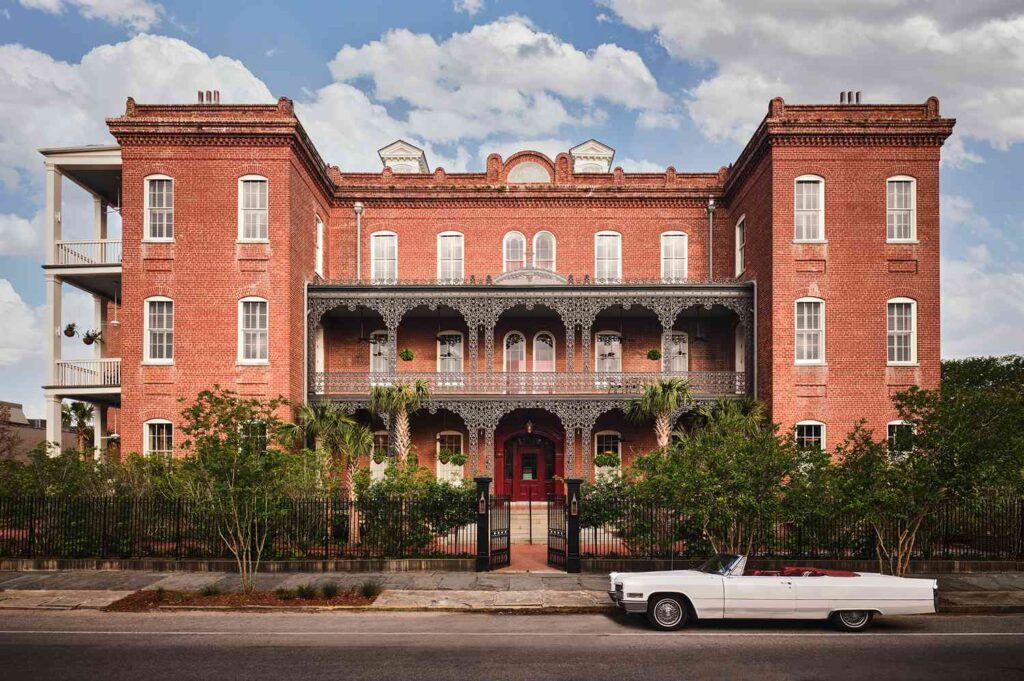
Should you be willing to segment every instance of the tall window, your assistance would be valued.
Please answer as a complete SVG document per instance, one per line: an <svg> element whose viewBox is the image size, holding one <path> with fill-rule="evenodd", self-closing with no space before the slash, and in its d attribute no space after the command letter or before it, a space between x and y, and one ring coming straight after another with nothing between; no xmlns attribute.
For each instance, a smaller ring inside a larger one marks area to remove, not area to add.
<svg viewBox="0 0 1024 681"><path fill-rule="evenodd" d="M595 235L595 279L599 281L616 282L621 281L621 235L615 232L600 232Z"/></svg>
<svg viewBox="0 0 1024 681"><path fill-rule="evenodd" d="M462 333L453 331L443 332L437 336L437 372L442 373L461 373L463 369L463 338Z"/></svg>
<svg viewBox="0 0 1024 681"><path fill-rule="evenodd" d="M390 370L389 362L388 331L375 331L369 335L370 367L370 371L374 373L384 373Z"/></svg>
<svg viewBox="0 0 1024 681"><path fill-rule="evenodd" d="M887 241L913 241L916 237L916 179L905 176L899 176L887 179Z"/></svg>
<svg viewBox="0 0 1024 681"><path fill-rule="evenodd" d="M265 178L257 176L244 176L239 181L239 239L245 241L263 241L268 239L268 182Z"/></svg>
<svg viewBox="0 0 1024 681"><path fill-rule="evenodd" d="M795 328L795 359L797 364L812 364L823 363L825 354L824 301L813 298L804 298L796 301Z"/></svg>
<svg viewBox="0 0 1024 681"><path fill-rule="evenodd" d="M397 281L397 235L393 232L376 232L371 237L371 278L374 283L393 283Z"/></svg>
<svg viewBox="0 0 1024 681"><path fill-rule="evenodd" d="M436 476L439 481L446 481L454 483L460 483L464 476L464 466L450 462L444 463L440 461L442 450L447 455L461 455L463 450L462 433L451 431L447 431L437 434L437 456L438 454Z"/></svg>
<svg viewBox="0 0 1024 681"><path fill-rule="evenodd" d="M246 298L239 301L239 361L243 363L265 363L268 359L268 304L266 300L258 298Z"/></svg>
<svg viewBox="0 0 1024 681"><path fill-rule="evenodd" d="M735 235L736 250L735 255L735 276L740 276L745 270L745 216L742 216L736 224Z"/></svg>
<svg viewBox="0 0 1024 681"><path fill-rule="evenodd" d="M688 246L687 235L683 232L666 232L661 235L661 272L662 280L668 282L678 282L685 281L687 277L687 256Z"/></svg>
<svg viewBox="0 0 1024 681"><path fill-rule="evenodd" d="M621 357L622 353L621 334L611 331L606 331L595 334L595 371L603 373L616 373L622 371Z"/></svg>
<svg viewBox="0 0 1024 681"><path fill-rule="evenodd" d="M384 479L386 469L390 465L388 435L387 431L378 431L373 433L373 453L371 457L370 468L372 481L379 481Z"/></svg>
<svg viewBox="0 0 1024 681"><path fill-rule="evenodd" d="M819 241L824 240L824 180L816 176L801 176L795 180L795 227L794 240L799 241Z"/></svg>
<svg viewBox="0 0 1024 681"><path fill-rule="evenodd" d="M152 419L144 423L144 454L148 456L153 455L170 455L173 451L173 427L170 421L163 419Z"/></svg>
<svg viewBox="0 0 1024 681"><path fill-rule="evenodd" d="M549 332L543 331L538 333L534 336L533 347L533 368L534 372L539 372L550 373L556 370L555 361L555 341L554 336Z"/></svg>
<svg viewBox="0 0 1024 681"><path fill-rule="evenodd" d="M524 335L517 331L512 331L505 335L504 350L504 371L510 373L527 371L526 360L526 343Z"/></svg>
<svg viewBox="0 0 1024 681"><path fill-rule="evenodd" d="M173 303L171 299L163 297L155 297L146 299L144 360L148 363L171 363L173 359L173 324L174 320Z"/></svg>
<svg viewBox="0 0 1024 681"><path fill-rule="evenodd" d="M619 464L615 466L595 466L595 477L614 475L620 470L622 454L621 437L620 433L612 431L603 431L595 434L594 443L594 457L610 454L618 458Z"/></svg>
<svg viewBox="0 0 1024 681"><path fill-rule="evenodd" d="M795 428L794 433L797 446L801 448L814 449L825 449L825 425L817 421L802 421L795 424Z"/></svg>
<svg viewBox="0 0 1024 681"><path fill-rule="evenodd" d="M447 282L460 282L463 278L463 234L456 232L445 232L438 235L437 246L437 276L440 281Z"/></svg>
<svg viewBox="0 0 1024 681"><path fill-rule="evenodd" d="M917 361L916 320L916 301L908 298L895 298L887 301L887 361L891 364L912 364Z"/></svg>
<svg viewBox="0 0 1024 681"><path fill-rule="evenodd" d="M894 421L887 424L887 438L888 450L893 453L901 453L911 451L913 446L912 442L914 432L913 425L902 421Z"/></svg>
<svg viewBox="0 0 1024 681"><path fill-rule="evenodd" d="M505 235L503 242L503 271L508 272L523 269L526 265L525 237L518 232L511 232Z"/></svg>
<svg viewBox="0 0 1024 681"><path fill-rule="evenodd" d="M173 181L170 177L161 175L146 177L145 206L145 240L171 241L174 237L174 214Z"/></svg>
<svg viewBox="0 0 1024 681"><path fill-rule="evenodd" d="M667 346L668 360L668 369L672 372L684 372L688 371L688 336L686 333L674 332L669 336Z"/></svg>
<svg viewBox="0 0 1024 681"><path fill-rule="evenodd" d="M556 244L554 236L549 232L543 231L538 233L534 236L533 249L533 264L535 268L552 271L556 271Z"/></svg>
<svg viewBox="0 0 1024 681"><path fill-rule="evenodd" d="M324 224L320 217L316 215L315 220L315 273L322 277L324 272Z"/></svg>

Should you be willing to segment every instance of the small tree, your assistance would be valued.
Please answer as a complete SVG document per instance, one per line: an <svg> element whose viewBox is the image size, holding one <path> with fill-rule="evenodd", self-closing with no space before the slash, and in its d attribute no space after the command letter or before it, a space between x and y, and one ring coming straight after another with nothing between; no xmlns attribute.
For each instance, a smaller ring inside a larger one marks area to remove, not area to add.
<svg viewBox="0 0 1024 681"><path fill-rule="evenodd" d="M679 378L671 378L658 381L648 386L640 397L632 401L627 410L627 416L632 422L641 423L653 420L656 439L659 448L665 449L669 444L673 425L671 419L673 413L688 407L692 401L688 382Z"/></svg>
<svg viewBox="0 0 1024 681"><path fill-rule="evenodd" d="M408 458L411 447L411 439L409 421L409 414L418 410L424 401L430 399L430 389L426 382L421 379L411 383L400 383L390 386L374 386L370 396L370 409L376 415L387 416L394 421L394 447L397 460L401 466Z"/></svg>
<svg viewBox="0 0 1024 681"><path fill-rule="evenodd" d="M76 434L78 452L84 457L87 453L87 444L92 432L91 423L94 411L92 406L83 402L74 401L69 404L62 404L62 426L73 429Z"/></svg>
<svg viewBox="0 0 1024 681"><path fill-rule="evenodd" d="M235 393L215 386L213 391L202 391L193 403L182 411L182 431L186 437L183 448L193 454L183 462L184 492L195 508L209 517L219 536L236 561L243 591L250 593L276 517L283 511L285 454L274 447L281 425L274 412L285 403L283 399L263 400L242 398Z"/></svg>

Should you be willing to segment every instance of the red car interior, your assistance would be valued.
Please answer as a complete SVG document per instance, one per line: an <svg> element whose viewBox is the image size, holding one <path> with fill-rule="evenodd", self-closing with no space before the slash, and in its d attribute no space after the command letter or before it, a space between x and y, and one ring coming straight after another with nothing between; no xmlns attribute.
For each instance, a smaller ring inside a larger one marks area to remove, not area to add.
<svg viewBox="0 0 1024 681"><path fill-rule="evenodd" d="M749 573L752 576L775 576L798 577L816 577L821 576L844 577L855 577L859 575L855 572L844 570L820 568L814 567L785 567L781 570L754 570Z"/></svg>

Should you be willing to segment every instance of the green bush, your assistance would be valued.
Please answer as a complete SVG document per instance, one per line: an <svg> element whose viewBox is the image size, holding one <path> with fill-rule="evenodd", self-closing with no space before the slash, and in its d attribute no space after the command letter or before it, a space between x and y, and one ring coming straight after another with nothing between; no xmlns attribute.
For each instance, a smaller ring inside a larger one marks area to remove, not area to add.
<svg viewBox="0 0 1024 681"><path fill-rule="evenodd" d="M359 595L367 599L374 599L381 593L382 587L380 583L372 579L368 579L361 583L358 588Z"/></svg>
<svg viewBox="0 0 1024 681"><path fill-rule="evenodd" d="M330 581L321 585L320 589L324 598L331 599L336 597L340 592L340 587L336 582Z"/></svg>
<svg viewBox="0 0 1024 681"><path fill-rule="evenodd" d="M207 597L218 596L221 592L221 590L217 583L210 583L203 586L199 591L200 595Z"/></svg>
<svg viewBox="0 0 1024 681"><path fill-rule="evenodd" d="M317 592L316 588L310 584L301 584L295 587L295 592L298 597L304 600L311 600L316 598Z"/></svg>
<svg viewBox="0 0 1024 681"><path fill-rule="evenodd" d="M296 594L295 590L291 589L283 588L277 588L274 592L277 597L282 600L288 601L289 600L293 600L296 598Z"/></svg>

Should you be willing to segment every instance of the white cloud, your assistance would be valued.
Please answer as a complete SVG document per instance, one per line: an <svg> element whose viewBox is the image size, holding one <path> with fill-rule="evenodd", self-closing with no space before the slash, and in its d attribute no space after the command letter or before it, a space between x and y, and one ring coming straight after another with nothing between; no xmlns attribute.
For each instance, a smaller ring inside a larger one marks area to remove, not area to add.
<svg viewBox="0 0 1024 681"><path fill-rule="evenodd" d="M1018 250L1018 245L1015 238L1017 236L992 225L989 219L977 211L972 201L963 196L942 194L940 198L940 213L945 233L952 235L961 233L972 241L985 240L998 243L1000 248L1012 251Z"/></svg>
<svg viewBox="0 0 1024 681"><path fill-rule="evenodd" d="M993 0L970 3L914 3L885 0L851 0L823 3L818 0L795 0L781 5L757 0L702 0L686 3L667 3L656 0L600 0L633 28L655 32L659 41L672 56L700 64L713 63L718 69L690 91L686 107L696 124L708 138L745 142L766 111L768 99L777 94L797 102L835 102L840 90L863 90L867 102L921 102L932 94L941 97L944 114L957 117L959 133L1004 147L1024 140L1024 13L1019 2ZM962 163L975 161L958 140L947 152L947 162Z"/></svg>
<svg viewBox="0 0 1024 681"><path fill-rule="evenodd" d="M621 158L614 161L614 166L621 166L625 172L652 173L664 173L666 166L661 164L642 159L638 160L627 158Z"/></svg>
<svg viewBox="0 0 1024 681"><path fill-rule="evenodd" d="M483 164L491 153L498 153L505 161L514 154L521 151L535 151L544 154L553 161L559 153L566 152L576 144L565 139L549 138L538 138L536 139L529 139L502 141L485 140L480 146L478 150L479 161Z"/></svg>
<svg viewBox="0 0 1024 681"><path fill-rule="evenodd" d="M5 331L0 336L0 367L8 367L22 362L31 357L42 355L44 339L42 321L44 308L35 308L26 303L8 279L0 279L0 319L4 320Z"/></svg>
<svg viewBox="0 0 1024 681"><path fill-rule="evenodd" d="M31 221L14 214L0 214L0 255L20 255L39 256L42 251L42 234L41 225L35 220Z"/></svg>
<svg viewBox="0 0 1024 681"><path fill-rule="evenodd" d="M614 19L607 14L602 12L598 14L595 18L598 23L610 23Z"/></svg>
<svg viewBox="0 0 1024 681"><path fill-rule="evenodd" d="M484 7L484 0L453 0L453 9L457 12L463 12L471 16L472 16L479 12Z"/></svg>
<svg viewBox="0 0 1024 681"><path fill-rule="evenodd" d="M86 19L98 19L114 25L119 25L136 32L148 30L159 23L164 11L162 5L145 0L19 0L20 4L26 8L39 10L52 14L62 14L67 6L75 7Z"/></svg>
<svg viewBox="0 0 1024 681"><path fill-rule="evenodd" d="M942 258L942 312L943 356L951 358L978 355L1021 353L1021 340L1024 336L1024 272L991 272L984 268L991 256L983 246L970 249L968 260Z"/></svg>
<svg viewBox="0 0 1024 681"><path fill-rule="evenodd" d="M372 82L372 98L378 103L405 103L409 108L407 123L413 133L438 142L483 138L493 134L542 135L556 133L567 125L591 125L603 122L607 116L599 106L602 102L640 111L662 112L670 103L637 53L612 44L602 44L587 53L551 34L540 31L523 18L512 15L438 41L431 36L400 29L387 32L381 38L358 47L344 45L329 65L335 80L346 83L366 78Z"/></svg>

